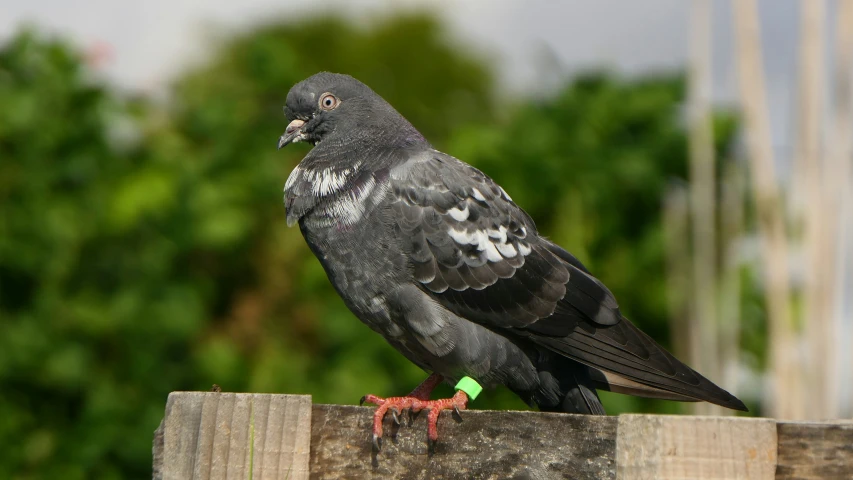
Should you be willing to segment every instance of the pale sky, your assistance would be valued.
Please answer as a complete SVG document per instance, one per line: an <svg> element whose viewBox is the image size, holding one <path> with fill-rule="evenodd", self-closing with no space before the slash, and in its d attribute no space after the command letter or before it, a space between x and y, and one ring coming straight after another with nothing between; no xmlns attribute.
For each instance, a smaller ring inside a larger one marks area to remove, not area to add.
<svg viewBox="0 0 853 480"><path fill-rule="evenodd" d="M461 45L467 44L496 61L502 85L518 95L535 95L551 89L564 77L588 68L604 67L627 74L682 68L687 58L691 1L683 0L349 0L304 1L282 0L148 0L141 2L108 0L0 0L0 41L26 23L69 36L85 48L106 44L113 55L101 68L105 76L125 88L155 92L161 91L186 65L202 62L214 41L263 21L296 19L315 12L339 12L362 22L403 9L424 8L437 12L446 21ZM789 138L794 126L791 121L795 103L798 15L798 0L759 0L765 50L765 68L774 142L784 172L791 149ZM714 1L714 55L712 96L720 103L733 103L736 95L736 79L732 54L731 10L729 0Z"/></svg>
<svg viewBox="0 0 853 480"><path fill-rule="evenodd" d="M676 69L684 64L687 54L689 9L691 2L684 0L605 0L592 2L584 0L355 0L303 1L281 0L149 0L141 2L106 0L36 0L32 1L0 0L0 36L7 36L25 22L70 36L85 47L105 41L114 51L114 59L104 66L108 75L122 85L142 89L159 88L185 64L204 56L210 38L276 18L285 20L323 11L341 12L363 22L399 9L428 8L447 20L456 36L498 60L505 83L520 92L541 90L535 76L544 70L571 73L584 68L606 66L624 72L634 73L657 69ZM794 67L798 4L796 0L765 0L760 2L766 48L767 75L771 91L783 93L791 88L779 86L790 82ZM729 1L715 2L715 93L722 98L731 98L734 92Z"/></svg>

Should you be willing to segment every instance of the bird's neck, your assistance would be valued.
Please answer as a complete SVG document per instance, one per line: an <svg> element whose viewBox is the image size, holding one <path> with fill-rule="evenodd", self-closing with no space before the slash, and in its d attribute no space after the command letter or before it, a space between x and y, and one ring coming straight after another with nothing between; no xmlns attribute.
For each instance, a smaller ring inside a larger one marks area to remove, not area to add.
<svg viewBox="0 0 853 480"><path fill-rule="evenodd" d="M333 132L318 143L291 173L285 185L285 202L288 212L288 223L293 223L308 214L324 218L343 213L346 221L351 222L360 217L363 210L361 203L370 195L377 183L382 181L382 172L388 172L392 167L410 157L413 152L431 148L422 135L407 122L403 125L390 122L361 130L346 136L338 136Z"/></svg>
<svg viewBox="0 0 853 480"><path fill-rule="evenodd" d="M343 135L333 132L317 144L312 152L318 156L334 158L345 158L364 157L387 154L389 152L404 150L418 147L431 148L424 136L408 123L401 125L393 123L376 125Z"/></svg>
<svg viewBox="0 0 853 480"><path fill-rule="evenodd" d="M285 186L285 204L288 224L291 225L301 220L307 220L312 228L338 226L349 226L358 221L367 210L367 202L378 185L377 174L365 161L357 160L350 162L330 162L323 158L318 158L309 154L294 170L290 175Z"/></svg>

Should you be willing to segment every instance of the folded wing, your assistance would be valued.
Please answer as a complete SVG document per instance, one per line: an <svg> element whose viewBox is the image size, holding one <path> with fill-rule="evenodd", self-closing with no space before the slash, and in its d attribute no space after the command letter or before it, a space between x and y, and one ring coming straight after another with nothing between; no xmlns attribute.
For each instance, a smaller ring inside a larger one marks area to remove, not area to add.
<svg viewBox="0 0 853 480"><path fill-rule="evenodd" d="M746 410L740 401L679 361L623 317L611 292L568 252L539 236L534 223L497 184L477 169L439 152L416 159L392 171L392 221L413 270L414 280L440 304L460 316L514 338L522 338L603 372L593 376L600 388L660 398L707 401L735 409Z"/></svg>

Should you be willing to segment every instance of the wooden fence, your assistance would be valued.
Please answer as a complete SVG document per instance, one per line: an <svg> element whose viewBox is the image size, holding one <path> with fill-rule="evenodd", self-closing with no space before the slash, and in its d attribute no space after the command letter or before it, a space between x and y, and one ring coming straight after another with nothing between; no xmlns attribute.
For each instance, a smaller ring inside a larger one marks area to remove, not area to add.
<svg viewBox="0 0 853 480"><path fill-rule="evenodd" d="M395 478L409 479L503 478L535 479L853 479L853 421L817 422L786 422L763 418L640 415L591 416L515 411L464 411L459 424L445 411L439 421L439 441L431 454L427 450L425 413L398 427L387 417L382 451L374 451L371 440L372 408L336 405L312 405L311 396L198 392L176 392L169 395L164 419L154 436L153 478L157 479L282 479Z"/></svg>

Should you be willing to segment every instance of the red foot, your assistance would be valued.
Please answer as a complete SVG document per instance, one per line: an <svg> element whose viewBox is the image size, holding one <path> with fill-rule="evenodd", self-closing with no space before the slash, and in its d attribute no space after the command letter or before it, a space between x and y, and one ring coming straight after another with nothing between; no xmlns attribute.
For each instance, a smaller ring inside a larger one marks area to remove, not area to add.
<svg viewBox="0 0 853 480"><path fill-rule="evenodd" d="M460 390L451 398L435 400L428 400L428 395L441 380L440 376L434 375L429 378L408 396L382 398L371 394L363 396L360 403L366 402L379 405L374 414L373 431L373 443L376 448L380 449L383 432L382 422L387 412L391 411L394 421L399 424L399 415L404 409L409 409L413 412L418 412L422 410L429 410L428 419L428 439L431 444L437 441L438 436L437 427L437 420L442 410L454 410L458 413L467 408L468 397L466 393Z"/></svg>

